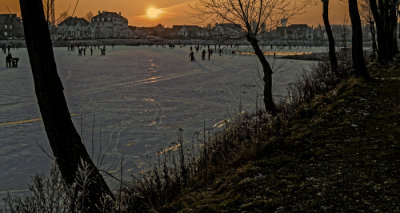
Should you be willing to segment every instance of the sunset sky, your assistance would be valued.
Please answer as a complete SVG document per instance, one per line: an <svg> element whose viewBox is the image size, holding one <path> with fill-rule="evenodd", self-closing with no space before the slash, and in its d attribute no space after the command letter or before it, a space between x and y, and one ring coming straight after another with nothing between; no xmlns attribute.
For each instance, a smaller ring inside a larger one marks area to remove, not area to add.
<svg viewBox="0 0 400 213"><path fill-rule="evenodd" d="M138 26L154 26L160 23L166 26L171 26L175 24L196 24L206 26L208 23L200 23L191 15L192 13L188 5L193 5L197 0L143 0L137 1L131 0L55 0L56 10L56 17L69 8L69 15L72 15L74 9L77 1L79 1L74 16L83 17L90 11L95 15L100 11L106 10L104 11L122 12L122 15L129 19L129 25ZM318 5L308 7L306 13L297 16L288 21L290 23L304 23L315 26L322 23L321 4L316 4ZM330 16L332 24L339 24L343 23L344 17L347 17L348 11L345 1L344 2L332 1L331 6ZM0 13L8 13L7 6L12 13L20 14L19 9L19 0L0 0Z"/></svg>

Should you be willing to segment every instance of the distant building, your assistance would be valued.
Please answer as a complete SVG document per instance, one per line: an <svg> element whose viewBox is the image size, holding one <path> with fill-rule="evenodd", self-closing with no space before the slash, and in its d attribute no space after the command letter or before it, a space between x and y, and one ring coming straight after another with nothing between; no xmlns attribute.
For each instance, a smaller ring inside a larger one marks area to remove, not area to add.
<svg viewBox="0 0 400 213"><path fill-rule="evenodd" d="M210 35L210 33L208 29L202 28L196 25L173 25L172 30L176 35L182 38L202 38L209 37Z"/></svg>
<svg viewBox="0 0 400 213"><path fill-rule="evenodd" d="M15 14L0 14L0 39L2 39L23 38L24 34L23 31L23 27L21 19Z"/></svg>
<svg viewBox="0 0 400 213"><path fill-rule="evenodd" d="M284 26L276 28L274 37L278 39L289 40L313 40L314 38L314 31L312 28L305 24L293 24L289 26L285 27L286 23Z"/></svg>
<svg viewBox="0 0 400 213"><path fill-rule="evenodd" d="M83 18L72 17L68 17L68 18L61 22L58 26L57 33L58 31L59 38L78 39L85 39L92 38L92 31L90 23L85 19Z"/></svg>
<svg viewBox="0 0 400 213"><path fill-rule="evenodd" d="M152 35L152 28L150 27L132 27L133 33L135 37L146 37Z"/></svg>
<svg viewBox="0 0 400 213"><path fill-rule="evenodd" d="M223 23L216 23L215 27L213 28L212 33L213 36L222 37L230 37L235 38L239 36L242 30L240 25L239 24Z"/></svg>
<svg viewBox="0 0 400 213"><path fill-rule="evenodd" d="M311 27L306 24L294 24L287 26L286 27L286 22L282 21L282 26L275 29L270 33L272 38L274 39L281 40L312 40L317 39L321 36Z"/></svg>
<svg viewBox="0 0 400 213"><path fill-rule="evenodd" d="M166 28L162 25L160 24L154 27L134 27L130 26L131 31L133 32L133 36L136 37L141 37L143 38L152 36L153 37L157 37L162 36L164 35L164 31Z"/></svg>
<svg viewBox="0 0 400 213"><path fill-rule="evenodd" d="M127 38L131 35L130 31L128 27L128 20L121 15L121 13L102 11L104 12L101 12L99 10L98 14L91 19L91 23L93 38Z"/></svg>

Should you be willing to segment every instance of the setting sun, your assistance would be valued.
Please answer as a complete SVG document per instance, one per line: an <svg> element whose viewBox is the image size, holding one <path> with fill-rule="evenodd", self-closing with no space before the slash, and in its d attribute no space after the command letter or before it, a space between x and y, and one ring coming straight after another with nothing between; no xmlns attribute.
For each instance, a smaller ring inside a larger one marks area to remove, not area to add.
<svg viewBox="0 0 400 213"><path fill-rule="evenodd" d="M147 10L147 17L150 18L155 19L153 18L158 18L163 12L163 10L162 9L158 9L153 7L149 8Z"/></svg>

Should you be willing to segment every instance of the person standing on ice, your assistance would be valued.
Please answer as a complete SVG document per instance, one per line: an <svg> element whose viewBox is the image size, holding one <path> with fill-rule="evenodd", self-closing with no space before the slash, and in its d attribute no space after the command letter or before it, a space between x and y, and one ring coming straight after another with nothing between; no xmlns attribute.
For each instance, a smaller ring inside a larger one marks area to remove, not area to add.
<svg viewBox="0 0 400 213"><path fill-rule="evenodd" d="M189 55L190 60L193 62L195 61L194 54L194 53L192 50Z"/></svg>
<svg viewBox="0 0 400 213"><path fill-rule="evenodd" d="M9 53L6 58L6 68L11 68L13 58L11 53Z"/></svg>
<svg viewBox="0 0 400 213"><path fill-rule="evenodd" d="M206 55L206 51L207 50L203 49L202 54L202 60L205 60Z"/></svg>
<svg viewBox="0 0 400 213"><path fill-rule="evenodd" d="M90 51L92 57L93 54L93 48L91 46Z"/></svg>

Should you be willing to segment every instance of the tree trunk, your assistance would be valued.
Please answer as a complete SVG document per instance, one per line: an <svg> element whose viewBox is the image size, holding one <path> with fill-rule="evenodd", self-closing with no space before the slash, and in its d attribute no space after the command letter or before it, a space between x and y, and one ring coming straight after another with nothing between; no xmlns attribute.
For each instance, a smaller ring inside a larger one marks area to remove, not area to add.
<svg viewBox="0 0 400 213"><path fill-rule="evenodd" d="M371 9L376 25L377 30L378 52L378 59L380 63L385 63L392 60L394 56L398 53L397 40L396 36L397 34L397 3L393 1L389 1L377 0L369 0Z"/></svg>
<svg viewBox="0 0 400 213"><path fill-rule="evenodd" d="M373 53L373 57L376 58L376 53L377 55L378 49L376 40L376 36L375 25L374 21L370 20L369 25L371 34L372 46Z"/></svg>
<svg viewBox="0 0 400 213"><path fill-rule="evenodd" d="M88 154L73 124L64 95L62 83L58 75L51 42L48 26L46 22L43 9L43 5L41 0L20 0L21 11L26 41L35 87L36 96L49 142L63 178L67 184L71 186L75 181L76 173L82 161L88 165L91 172L88 178L92 182L86 188L86 196L84 200L86 211L91 212L95 211L95 205L98 204L102 195L106 194L114 198L114 196Z"/></svg>
<svg viewBox="0 0 400 213"><path fill-rule="evenodd" d="M358 8L357 0L348 0L349 4L349 9L350 17L352 25L352 52L353 64L357 77L361 77L365 79L369 79L369 75L365 64L363 50L363 39L361 22L359 13Z"/></svg>
<svg viewBox="0 0 400 213"><path fill-rule="evenodd" d="M391 60L398 52L397 39L397 26L398 20L397 9L398 9L396 5L398 5L393 2L390 4L389 5L389 12L388 16L389 28L388 37L390 37L390 51L389 56Z"/></svg>
<svg viewBox="0 0 400 213"><path fill-rule="evenodd" d="M337 60L335 46L335 42L333 34L329 20L329 0L322 0L323 6L323 17L324 23L328 38L329 46L329 55L331 66L331 68L332 72L336 73L337 71Z"/></svg>
<svg viewBox="0 0 400 213"><path fill-rule="evenodd" d="M376 0L369 0L370 3L370 7L375 21L376 27L377 38L378 48L378 59L380 63L384 63L385 61L385 54L386 44L384 36L384 32L383 21L381 16L379 10Z"/></svg>
<svg viewBox="0 0 400 213"><path fill-rule="evenodd" d="M276 106L273 100L272 93L272 69L270 65L266 59L262 51L259 46L258 41L256 37L249 34L247 34L246 38L251 44L255 52L255 54L258 58L262 66L263 70L264 78L263 76L264 86L264 104L267 112L271 113L273 115L277 114L276 113Z"/></svg>

